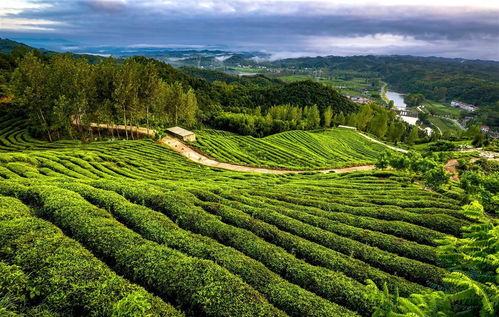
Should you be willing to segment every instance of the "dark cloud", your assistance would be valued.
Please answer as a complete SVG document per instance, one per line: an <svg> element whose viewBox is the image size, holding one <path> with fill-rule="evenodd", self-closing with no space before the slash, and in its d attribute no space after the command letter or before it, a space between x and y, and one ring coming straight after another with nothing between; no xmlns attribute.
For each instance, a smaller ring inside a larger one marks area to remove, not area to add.
<svg viewBox="0 0 499 317"><path fill-rule="evenodd" d="M264 50L270 52L309 55L322 55L335 54L342 55L371 53L376 54L407 54L490 59L499 60L499 10L448 8L444 10L396 6L388 7L343 7L332 10L320 10L305 2L298 3L288 11L285 4L274 3L264 8L260 6L252 7L245 2L208 1L206 5L199 1L186 1L181 6L172 0L168 6L157 1L84 0L80 1L49 1L52 6L41 10L26 10L16 16L28 19L43 19L61 22L54 31L33 33L9 32L15 37L54 37L91 45L117 45L152 44L157 45L180 44L203 45L223 45L233 49Z"/></svg>

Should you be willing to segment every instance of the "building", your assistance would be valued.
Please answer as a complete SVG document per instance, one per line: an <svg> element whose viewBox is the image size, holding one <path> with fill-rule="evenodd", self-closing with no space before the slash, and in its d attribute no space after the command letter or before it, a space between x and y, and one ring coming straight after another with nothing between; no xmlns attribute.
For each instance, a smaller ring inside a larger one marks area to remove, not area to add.
<svg viewBox="0 0 499 317"><path fill-rule="evenodd" d="M490 127L485 125L481 125L480 128L481 132L486 133L490 131Z"/></svg>
<svg viewBox="0 0 499 317"><path fill-rule="evenodd" d="M363 97L349 94L341 94L343 95L352 101L361 104L365 104L370 102L372 101L368 98Z"/></svg>
<svg viewBox="0 0 499 317"><path fill-rule="evenodd" d="M180 127L172 127L165 130L169 133L169 134L184 141L192 141L190 142L196 141L195 133L187 130Z"/></svg>
<svg viewBox="0 0 499 317"><path fill-rule="evenodd" d="M472 112L479 110L479 107L473 106L475 105L470 104L455 100L454 100L451 102L451 106L457 108Z"/></svg>

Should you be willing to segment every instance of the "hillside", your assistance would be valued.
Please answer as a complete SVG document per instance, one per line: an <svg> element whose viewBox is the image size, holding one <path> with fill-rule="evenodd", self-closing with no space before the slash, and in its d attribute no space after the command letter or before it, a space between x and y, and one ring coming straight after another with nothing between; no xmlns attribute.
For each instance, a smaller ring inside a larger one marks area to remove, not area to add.
<svg viewBox="0 0 499 317"><path fill-rule="evenodd" d="M296 130L281 133L262 138L256 138L249 136L242 136L223 131L211 130L203 130L197 131L197 142L192 144L203 152L220 161L251 166L305 170L310 169L317 169L336 168L369 164L373 164L380 153L388 148L384 146L370 141L353 131L345 129L334 129L329 131L313 132Z"/></svg>
<svg viewBox="0 0 499 317"><path fill-rule="evenodd" d="M371 279L381 287L385 282L405 295L441 285L445 271L437 266L434 240L446 234L458 235L461 227L467 223L457 211L460 202L422 189L397 172L362 172L342 174L280 175L247 174L213 169L188 161L168 148L147 140L94 142L88 145L73 141L48 143L32 139L26 132L26 122L2 116L0 134L0 246L0 269L20 275L18 296L23 296L23 289L34 288L39 291L26 302L13 300L9 310L16 311L42 310L50 314L74 311L84 314L97 311L105 315L127 307L134 300L144 304L147 312L156 315L176 316L182 312L191 315L232 316L236 315L295 316L368 316L373 310L372 304L366 297L366 279ZM284 134L273 137L276 143Z"/></svg>
<svg viewBox="0 0 499 317"><path fill-rule="evenodd" d="M427 99L450 103L454 99L480 106L481 110L478 114L479 119L486 124L497 127L499 126L499 74L499 62L491 61L409 56L326 56L324 57L309 57L279 60L272 63L268 67L276 67L299 72L305 70L326 70L332 73L341 72L350 76L361 78L366 74L370 74L385 81L395 90L402 93L422 93Z"/></svg>

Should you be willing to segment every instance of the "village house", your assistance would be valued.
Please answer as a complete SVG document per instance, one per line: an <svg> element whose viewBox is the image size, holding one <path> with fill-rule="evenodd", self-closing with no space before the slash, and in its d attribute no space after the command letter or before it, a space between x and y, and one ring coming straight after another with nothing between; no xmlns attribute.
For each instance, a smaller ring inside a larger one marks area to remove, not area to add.
<svg viewBox="0 0 499 317"><path fill-rule="evenodd" d="M490 127L485 125L481 125L480 128L481 132L486 133L490 131Z"/></svg>
<svg viewBox="0 0 499 317"><path fill-rule="evenodd" d="M479 107L473 106L475 105L470 104L455 100L454 100L451 102L451 106L457 108L472 112L479 110Z"/></svg>
<svg viewBox="0 0 499 317"><path fill-rule="evenodd" d="M174 127L166 129L167 133L171 135L184 141L189 141L193 142L196 141L195 133L182 128L177 126L178 127Z"/></svg>
<svg viewBox="0 0 499 317"><path fill-rule="evenodd" d="M370 102L372 101L368 98L363 97L349 94L341 94L343 95L352 101L361 104L365 104Z"/></svg>

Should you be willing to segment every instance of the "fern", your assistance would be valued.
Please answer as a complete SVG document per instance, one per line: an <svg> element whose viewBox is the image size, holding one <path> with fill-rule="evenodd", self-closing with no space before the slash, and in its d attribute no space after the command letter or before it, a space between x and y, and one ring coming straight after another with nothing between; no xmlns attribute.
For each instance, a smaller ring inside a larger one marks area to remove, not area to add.
<svg viewBox="0 0 499 317"><path fill-rule="evenodd" d="M368 285L375 294L371 297L380 301L374 316L388 316L392 317L399 316L433 317L448 316L469 316L492 317L499 311L499 289L496 285L499 281L499 228L496 220L488 217L479 203L475 202L463 207L462 213L476 223L463 228L463 238L448 236L437 241L442 245L437 250L441 264L445 265L451 271L443 280L448 286L445 292L439 291L423 294L413 294L408 298L401 298L389 294L387 287L380 291L374 283Z"/></svg>

